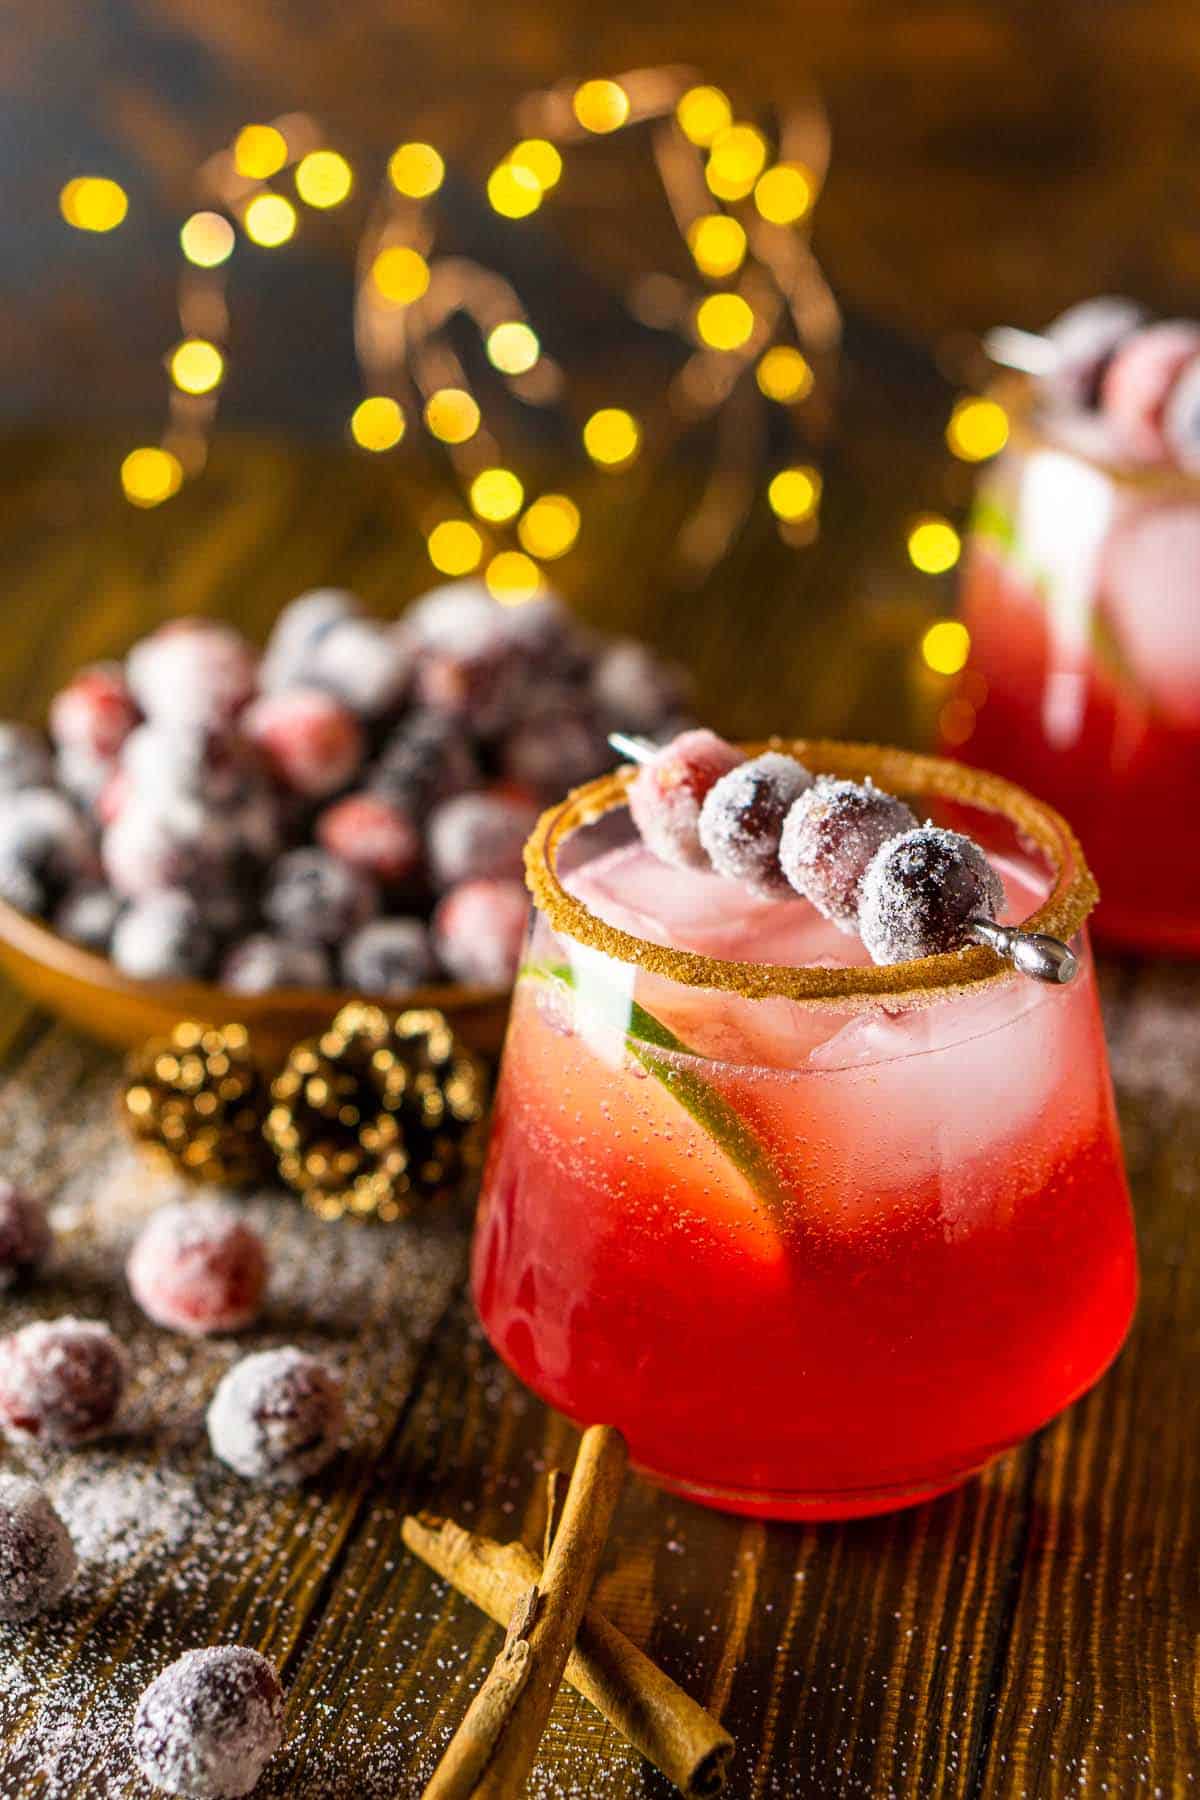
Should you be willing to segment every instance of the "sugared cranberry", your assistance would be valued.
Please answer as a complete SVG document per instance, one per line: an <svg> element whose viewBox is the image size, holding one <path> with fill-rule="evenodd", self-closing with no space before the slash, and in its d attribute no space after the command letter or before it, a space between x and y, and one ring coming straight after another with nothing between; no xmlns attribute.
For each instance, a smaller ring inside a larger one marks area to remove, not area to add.
<svg viewBox="0 0 1200 1800"><path fill-rule="evenodd" d="M680 670L662 661L644 645L633 639L619 639L600 652L591 674L591 692L603 712L608 728L656 738L663 735L663 727L687 708L690 686Z"/></svg>
<svg viewBox="0 0 1200 1800"><path fill-rule="evenodd" d="M78 809L61 793L51 788L24 788L6 797L0 813L0 893L23 910L41 913L70 885L95 873L95 853L91 835Z"/></svg>
<svg viewBox="0 0 1200 1800"><path fill-rule="evenodd" d="M740 752L706 728L681 733L639 768L628 790L631 816L646 846L661 860L676 867L709 868L709 860L699 838L699 812L706 796L717 781L745 759Z"/></svg>
<svg viewBox="0 0 1200 1800"><path fill-rule="evenodd" d="M262 1654L242 1646L222 1645L187 1652L162 1672L142 1693L135 1712L132 1733L134 1756L141 1774L157 1789L194 1800L239 1800L250 1793L284 1739L284 1694L274 1667Z"/></svg>
<svg viewBox="0 0 1200 1800"><path fill-rule="evenodd" d="M307 683L326 689L364 719L378 719L394 711L403 699L412 668L412 653L402 629L365 618L348 617L333 624L312 646L306 658Z"/></svg>
<svg viewBox="0 0 1200 1800"><path fill-rule="evenodd" d="M345 590L328 588L312 590L301 595L282 609L272 630L260 668L260 686L263 693L270 694L306 681L308 659L317 642L332 626L360 613L361 607L355 596Z"/></svg>
<svg viewBox="0 0 1200 1800"><path fill-rule="evenodd" d="M30 727L16 723L0 722L0 794L8 795L28 787L44 787L53 780L52 759L44 738Z"/></svg>
<svg viewBox="0 0 1200 1800"><path fill-rule="evenodd" d="M504 775L550 800L602 773L613 761L600 720L569 690L548 699L512 726L503 739L498 753Z"/></svg>
<svg viewBox="0 0 1200 1800"><path fill-rule="evenodd" d="M523 868L523 847L538 817L536 802L496 788L486 792L463 795L444 803L432 812L428 826L428 853L434 880L439 889L449 888L465 880L519 878Z"/></svg>
<svg viewBox="0 0 1200 1800"><path fill-rule="evenodd" d="M431 981L437 972L427 926L416 918L384 918L367 923L347 941L342 954L343 985L357 992L378 996L400 996Z"/></svg>
<svg viewBox="0 0 1200 1800"><path fill-rule="evenodd" d="M242 719L242 731L263 755L276 778L291 791L310 799L324 799L347 785L359 769L365 754L365 737L357 716L335 696L317 688L292 687L276 694L263 696L249 706Z"/></svg>
<svg viewBox="0 0 1200 1800"><path fill-rule="evenodd" d="M432 806L481 785L480 768L468 740L454 720L429 712L415 712L400 723L388 739L368 778L370 787L403 808L413 819L424 820Z"/></svg>
<svg viewBox="0 0 1200 1800"><path fill-rule="evenodd" d="M474 880L460 883L444 895L435 912L433 926L435 944L441 962L458 982L489 987L509 987L516 976L529 916L529 896L523 884L515 880Z"/></svg>
<svg viewBox="0 0 1200 1800"><path fill-rule="evenodd" d="M215 949L212 932L192 894L176 889L162 889L133 899L118 920L111 942L111 960L121 972L135 979L155 981L199 979L207 972Z"/></svg>
<svg viewBox="0 0 1200 1800"><path fill-rule="evenodd" d="M379 794L364 792L349 795L324 811L316 822L316 838L327 851L386 884L401 882L413 874L420 864L422 853L421 833L411 816L399 805Z"/></svg>
<svg viewBox="0 0 1200 1800"><path fill-rule="evenodd" d="M102 883L84 883L68 892L53 915L53 927L58 934L90 950L100 953L107 952L124 904L122 897Z"/></svg>
<svg viewBox="0 0 1200 1800"><path fill-rule="evenodd" d="M53 1237L44 1206L36 1197L6 1179L0 1179L0 1292L39 1269L51 1252Z"/></svg>
<svg viewBox="0 0 1200 1800"><path fill-rule="evenodd" d="M250 644L233 627L211 620L189 618L168 623L133 647L126 661L126 675L133 698L147 718L165 723L214 729L229 725L253 695L257 681L257 656Z"/></svg>
<svg viewBox="0 0 1200 1800"><path fill-rule="evenodd" d="M138 722L139 714L120 664L104 663L85 668L54 697L49 710L49 733L59 749L102 762L114 759L125 740Z"/></svg>
<svg viewBox="0 0 1200 1800"><path fill-rule="evenodd" d="M1117 350L1147 321L1144 307L1124 297L1102 296L1076 304L1058 317L1045 332L1058 356L1055 368L1043 379L1042 387L1056 404L1071 409L1097 407L1104 375Z"/></svg>
<svg viewBox="0 0 1200 1800"><path fill-rule="evenodd" d="M1162 424L1163 437L1169 454L1178 465L1190 473L1200 472L1200 356L1184 368L1170 394L1165 407Z"/></svg>
<svg viewBox="0 0 1200 1800"><path fill-rule="evenodd" d="M127 1361L124 1350L106 1324L70 1318L30 1323L0 1342L0 1425L13 1441L61 1448L83 1443L111 1429L126 1383Z"/></svg>
<svg viewBox="0 0 1200 1800"><path fill-rule="evenodd" d="M117 772L117 765L115 761L95 756L88 752L65 749L59 751L55 759L54 775L57 785L85 814L98 815L103 795Z"/></svg>
<svg viewBox="0 0 1200 1800"><path fill-rule="evenodd" d="M863 878L859 911L859 929L865 946L877 964L899 963L959 949L971 940L967 922L974 915L994 920L1004 900L1003 886L981 849L968 837L927 824L893 839L878 850Z"/></svg>
<svg viewBox="0 0 1200 1800"><path fill-rule="evenodd" d="M26 1622L60 1602L76 1577L77 1556L66 1527L41 1488L34 1481L12 1472L0 1473L0 1621Z"/></svg>
<svg viewBox="0 0 1200 1800"><path fill-rule="evenodd" d="M134 797L166 806L186 797L208 808L231 806L243 800L260 779L259 755L241 734L232 730L151 722L138 727L123 744L119 766L128 779Z"/></svg>
<svg viewBox="0 0 1200 1800"><path fill-rule="evenodd" d="M916 817L905 803L875 787L869 778L861 785L848 780L821 779L800 796L785 820L780 846L780 866L787 881L821 913L848 933L856 932L861 884L870 861L883 844L917 825Z"/></svg>
<svg viewBox="0 0 1200 1800"><path fill-rule="evenodd" d="M209 888L219 886L225 879L239 850L243 847L232 816L190 804L165 809L155 804L135 801L126 805L104 832L100 843L103 868L113 888L123 897L139 898L170 887Z"/></svg>
<svg viewBox="0 0 1200 1800"><path fill-rule="evenodd" d="M195 1199L166 1206L154 1213L140 1232L127 1261L126 1274L133 1297L150 1319L166 1328L191 1336L234 1332L253 1322L260 1309L267 1278L267 1259L260 1235L228 1206Z"/></svg>
<svg viewBox="0 0 1200 1800"><path fill-rule="evenodd" d="M1188 365L1200 357L1200 326L1186 321L1166 321L1148 327L1129 338L1115 354L1103 378L1101 399L1103 410L1112 423L1122 445L1133 456L1150 462L1165 456L1167 448L1163 434L1166 409L1176 383Z"/></svg>
<svg viewBox="0 0 1200 1800"><path fill-rule="evenodd" d="M274 865L264 894L262 911L269 923L286 936L304 942L337 945L378 912L378 892L370 877L321 849L307 848L289 852Z"/></svg>
<svg viewBox="0 0 1200 1800"><path fill-rule="evenodd" d="M699 840L715 871L767 896L787 893L789 884L779 865L780 840L785 819L798 797L813 785L813 776L796 758L777 752L768 752L741 763L720 778L704 797L699 820Z"/></svg>
<svg viewBox="0 0 1200 1800"><path fill-rule="evenodd" d="M518 713L526 690L521 652L506 623L506 613L478 583L461 583L434 590L405 619L416 660L414 680L418 701L433 711L458 720L464 727L486 737L503 729Z"/></svg>
<svg viewBox="0 0 1200 1800"><path fill-rule="evenodd" d="M246 1478L274 1486L293 1486L324 1467L336 1452L345 1417L341 1383L323 1362L293 1346L253 1354L234 1364L219 1384L207 1415L210 1443L216 1456Z"/></svg>
<svg viewBox="0 0 1200 1800"><path fill-rule="evenodd" d="M220 985L240 994L258 994L285 988L322 988L331 985L331 966L325 946L315 943L308 943L256 932L232 947L221 964L218 978Z"/></svg>

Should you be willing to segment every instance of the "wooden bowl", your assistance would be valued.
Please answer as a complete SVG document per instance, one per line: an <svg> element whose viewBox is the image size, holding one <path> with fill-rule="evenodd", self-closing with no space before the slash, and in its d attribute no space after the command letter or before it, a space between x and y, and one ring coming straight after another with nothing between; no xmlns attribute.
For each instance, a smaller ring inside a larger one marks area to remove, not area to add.
<svg viewBox="0 0 1200 1800"><path fill-rule="evenodd" d="M235 1020L246 1026L265 1065L281 1066L295 1041L320 1032L344 1003L360 996L338 989L286 989L259 995L241 995L211 983L141 981L125 976L107 959L83 949L0 900L0 967L32 1000L93 1037L122 1048L137 1047L150 1037L164 1035L184 1018L218 1026ZM402 1006L439 1008L463 1045L486 1055L496 1055L503 1039L510 991L440 983L404 995Z"/></svg>

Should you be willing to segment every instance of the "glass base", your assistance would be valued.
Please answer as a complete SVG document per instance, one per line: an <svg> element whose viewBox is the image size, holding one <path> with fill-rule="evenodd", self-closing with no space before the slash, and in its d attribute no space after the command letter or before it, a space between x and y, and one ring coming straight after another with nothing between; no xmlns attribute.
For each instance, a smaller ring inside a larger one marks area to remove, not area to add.
<svg viewBox="0 0 1200 1800"><path fill-rule="evenodd" d="M919 1505L952 1490L981 1472L995 1457L990 1455L980 1462L938 1476L926 1484L808 1493L773 1492L689 1483L636 1464L637 1473L656 1486L707 1508L751 1517L795 1522L835 1521L878 1515Z"/></svg>

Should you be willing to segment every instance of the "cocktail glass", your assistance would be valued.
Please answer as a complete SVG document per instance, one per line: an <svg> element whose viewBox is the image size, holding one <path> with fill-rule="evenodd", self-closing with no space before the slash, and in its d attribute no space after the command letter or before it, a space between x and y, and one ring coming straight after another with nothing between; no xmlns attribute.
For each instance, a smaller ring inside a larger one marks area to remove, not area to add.
<svg viewBox="0 0 1200 1800"><path fill-rule="evenodd" d="M636 841L624 802L628 770L593 783L544 816L527 853L537 907L513 1001L473 1253L474 1298L491 1343L530 1388L574 1420L617 1424L643 1472L662 1485L715 1507L781 1518L847 1517L906 1505L954 1485L1048 1420L1095 1381L1119 1349L1134 1306L1136 1257L1085 920L1095 892L1072 833L1058 815L1007 783L948 762L860 746L801 742L784 745L815 771L874 780L982 841L1005 878L1009 920L1071 940L1082 966L1073 984L1055 989L1021 976L982 947L881 969L801 900L760 899L718 876L666 868Z"/></svg>
<svg viewBox="0 0 1200 1800"><path fill-rule="evenodd" d="M1191 821L1200 805L1200 481L1164 467L1135 467L1115 461L1103 422L1095 417L1040 423L1027 387L1017 382L997 390L1012 420L1009 445L981 479L964 566L961 612L972 638L969 665L943 715L942 748L1028 785L1068 813L1096 872L1103 896L1094 921L1097 936L1114 944L1193 955L1200 952L1200 837Z"/></svg>

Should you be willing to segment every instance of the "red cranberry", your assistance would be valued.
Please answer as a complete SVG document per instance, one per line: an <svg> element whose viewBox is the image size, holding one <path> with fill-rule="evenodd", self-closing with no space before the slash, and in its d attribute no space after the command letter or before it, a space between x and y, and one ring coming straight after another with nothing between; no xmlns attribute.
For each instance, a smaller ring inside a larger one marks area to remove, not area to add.
<svg viewBox="0 0 1200 1800"><path fill-rule="evenodd" d="M884 843L918 824L915 815L903 802L875 787L869 779L860 785L848 780L822 779L800 796L787 816L780 845L780 864L787 881L823 915L848 933L856 932L861 882L872 858Z"/></svg>
<svg viewBox="0 0 1200 1800"><path fill-rule="evenodd" d="M56 695L49 708L49 727L51 736L58 748L104 762L113 760L140 717L120 664L105 663L84 669Z"/></svg>
<svg viewBox="0 0 1200 1800"><path fill-rule="evenodd" d="M68 1448L105 1433L114 1422L126 1382L127 1360L122 1346L104 1323L70 1318L30 1323L0 1342L0 1423L13 1441Z"/></svg>
<svg viewBox="0 0 1200 1800"><path fill-rule="evenodd" d="M0 1179L0 1293L17 1279L26 1276L40 1268L52 1248L53 1238L43 1205L32 1195L7 1180Z"/></svg>
<svg viewBox="0 0 1200 1800"><path fill-rule="evenodd" d="M701 845L716 872L767 896L787 893L789 884L779 865L780 839L785 818L798 797L812 786L813 777L799 761L785 754L770 752L743 762L719 779L707 793L700 811L699 834Z"/></svg>
<svg viewBox="0 0 1200 1800"><path fill-rule="evenodd" d="M257 656L250 644L232 627L216 621L191 618L170 622L133 647L126 662L126 674L135 701L148 718L170 724L216 729L229 725L254 694L257 681Z"/></svg>
<svg viewBox="0 0 1200 1800"><path fill-rule="evenodd" d="M858 920L863 942L876 964L899 963L959 949L971 940L967 922L975 914L994 921L1004 897L1002 884L981 849L969 837L928 824L892 839L877 852L863 877Z"/></svg>
<svg viewBox="0 0 1200 1800"><path fill-rule="evenodd" d="M320 815L315 829L318 840L329 853L387 884L403 881L419 867L422 850L420 832L410 816L400 807L379 794L360 792L340 800Z"/></svg>
<svg viewBox="0 0 1200 1800"><path fill-rule="evenodd" d="M1166 321L1145 328L1127 339L1114 356L1104 376L1101 398L1103 409L1113 424L1122 443L1134 456L1149 461L1161 459L1168 450L1163 437L1164 416L1174 387L1187 366L1200 356L1200 326L1186 321Z"/></svg>
<svg viewBox="0 0 1200 1800"><path fill-rule="evenodd" d="M242 731L263 755L276 778L291 791L311 799L324 799L347 785L362 764L366 749L362 727L354 713L334 696L319 689L295 687L254 701L242 717Z"/></svg>
<svg viewBox="0 0 1200 1800"><path fill-rule="evenodd" d="M275 1486L293 1486L324 1467L336 1452L344 1421L341 1383L323 1362L293 1346L254 1353L235 1364L221 1380L206 1416L213 1454L246 1478Z"/></svg>
<svg viewBox="0 0 1200 1800"><path fill-rule="evenodd" d="M199 1800L239 1800L253 1789L284 1738L284 1694L274 1666L256 1650L236 1645L223 1645L189 1651L163 1671L142 1693L135 1712L132 1733L134 1756L141 1774L158 1790Z"/></svg>
<svg viewBox="0 0 1200 1800"><path fill-rule="evenodd" d="M125 1268L133 1297L150 1319L169 1329L191 1336L238 1331L253 1321L259 1312L267 1280L267 1261L261 1237L229 1207L196 1199L166 1206L155 1212L139 1234Z"/></svg>
<svg viewBox="0 0 1200 1800"><path fill-rule="evenodd" d="M433 919L434 940L441 962L458 982L489 987L509 987L516 978L529 917L529 896L523 884L515 880L469 880L454 887L440 900Z"/></svg>
<svg viewBox="0 0 1200 1800"><path fill-rule="evenodd" d="M695 729L680 734L640 767L629 788L629 804L634 823L647 847L661 860L674 866L706 869L711 865L699 837L700 809L709 790L722 777L744 760L741 753L708 729Z"/></svg>

